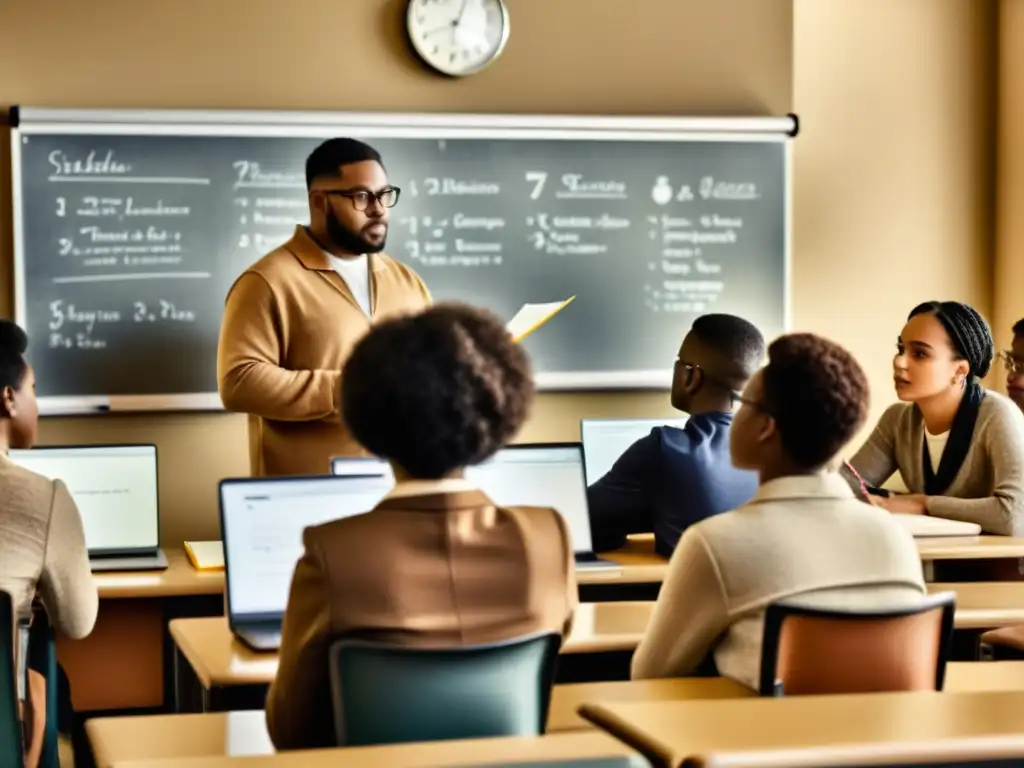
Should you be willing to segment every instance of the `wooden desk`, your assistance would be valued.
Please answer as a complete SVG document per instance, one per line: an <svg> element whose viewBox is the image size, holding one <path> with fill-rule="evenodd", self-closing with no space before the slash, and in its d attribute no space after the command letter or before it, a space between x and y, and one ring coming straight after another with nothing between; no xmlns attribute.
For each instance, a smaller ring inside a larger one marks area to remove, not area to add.
<svg viewBox="0 0 1024 768"><path fill-rule="evenodd" d="M956 738L1019 735L1024 692L1008 692L954 693L929 692L738 699L732 700L588 704L582 710L583 716L645 754L656 765L677 766L687 757L722 752L824 748L834 744L882 745L906 742L940 742Z"/></svg>
<svg viewBox="0 0 1024 768"><path fill-rule="evenodd" d="M962 560L1019 558L1024 557L1024 538L987 535L967 537L940 537L915 539L922 561L946 560Z"/></svg>
<svg viewBox="0 0 1024 768"><path fill-rule="evenodd" d="M261 710L197 714L141 716L90 719L85 726L99 768L106 768L119 762L134 760L271 754L274 750L266 730L265 713ZM644 701L715 698L751 697L752 691L730 680L720 678L690 678L644 681L558 685L553 688L547 728L548 733L591 729L592 725L578 716L577 709L587 701Z"/></svg>
<svg viewBox="0 0 1024 768"><path fill-rule="evenodd" d="M223 593L225 581L224 571L199 571L194 568L182 549L165 549L169 567L162 571L96 573L94 577L101 600L121 598L150 598L179 597L197 595L219 595Z"/></svg>
<svg viewBox="0 0 1024 768"><path fill-rule="evenodd" d="M929 594L946 591L953 591L957 594L956 601L955 628L959 630L989 629L1024 623L1024 582L968 582L964 583L928 583Z"/></svg>
<svg viewBox="0 0 1024 768"><path fill-rule="evenodd" d="M113 763L114 768L336 768L340 765L350 768L380 768L384 766L401 766L409 768L480 765L490 763L509 764L573 759L624 758L622 765L628 765L625 759L636 754L618 741L599 731L592 730L583 732L556 734L539 737L478 739L459 741L444 741L386 746L287 752L269 756L235 757L208 757L182 760L178 759L129 761Z"/></svg>
<svg viewBox="0 0 1024 768"><path fill-rule="evenodd" d="M197 714L99 718L88 721L86 727L99 768L105 768L121 761L134 760L271 754L273 750L266 728L263 710ZM715 677L606 682L560 685L553 687L547 730L554 733L594 727L579 715L577 710L585 703L656 702L701 699L734 699L755 697L754 691L725 678ZM998 662L953 662L947 665L945 693L995 691L1024 691L1024 661Z"/></svg>
<svg viewBox="0 0 1024 768"><path fill-rule="evenodd" d="M95 628L88 638L74 641L58 636L56 646L59 659L69 678L74 706L80 711L162 707L165 703L165 672L170 670L171 646L166 640L166 624L174 616L222 613L223 572L198 572L190 564L183 550L166 550L169 566L165 571L146 572L100 573L94 575L100 597L99 611Z"/></svg>
<svg viewBox="0 0 1024 768"><path fill-rule="evenodd" d="M194 675L200 687L200 700L195 705L202 711L238 708L216 700L226 689L250 686L257 688L250 692L258 699L277 673L277 653L255 653L234 639L224 617L172 620L169 630L178 650L176 660L182 691L190 688L190 677ZM571 655L634 651L642 638L654 606L654 602L612 602L608 603L583 603L579 605L572 630L562 649L562 654ZM928 584L929 592L953 591L957 593L956 629L986 629L1024 622L1024 582L979 582L960 584ZM190 708L183 696L181 708Z"/></svg>
<svg viewBox="0 0 1024 768"><path fill-rule="evenodd" d="M231 633L225 617L177 619L170 623L170 634L178 651L175 655L176 677L179 691L177 711L195 708L204 711L240 708L239 700L262 699L268 686L276 675L278 660L277 653L256 653L237 641ZM572 631L563 646L562 653L579 655L634 650L642 637L653 606L651 602L613 602L609 603L584 603L579 605ZM199 687L199 701L195 701L191 693L193 675ZM227 695L234 698L230 701L225 700L226 689L243 689Z"/></svg>

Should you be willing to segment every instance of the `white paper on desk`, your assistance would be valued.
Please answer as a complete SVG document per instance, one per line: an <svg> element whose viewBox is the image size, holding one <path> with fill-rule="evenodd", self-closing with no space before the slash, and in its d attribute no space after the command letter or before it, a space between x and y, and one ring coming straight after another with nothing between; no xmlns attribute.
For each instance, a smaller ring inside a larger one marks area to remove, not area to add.
<svg viewBox="0 0 1024 768"><path fill-rule="evenodd" d="M563 301L537 304L524 304L512 319L505 325L508 331L517 342L521 340L545 323L573 300L574 296Z"/></svg>

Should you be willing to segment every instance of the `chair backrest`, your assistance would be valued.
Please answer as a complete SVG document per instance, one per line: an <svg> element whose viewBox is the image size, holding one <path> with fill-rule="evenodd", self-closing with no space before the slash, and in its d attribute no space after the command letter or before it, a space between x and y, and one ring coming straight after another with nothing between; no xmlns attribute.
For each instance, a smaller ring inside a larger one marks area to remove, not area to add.
<svg viewBox="0 0 1024 768"><path fill-rule="evenodd" d="M760 693L766 696L942 689L949 646L952 635L956 593L946 592L924 598L914 606L868 612L819 609L781 603L772 604L766 609L761 660Z"/></svg>
<svg viewBox="0 0 1024 768"><path fill-rule="evenodd" d="M344 639L333 642L330 651L330 669L336 738L339 746L379 744L497 736L536 735L544 733L561 636L555 633L542 633L490 644L449 648L415 648Z"/></svg>
<svg viewBox="0 0 1024 768"><path fill-rule="evenodd" d="M16 640L12 598L9 593L0 590L0 765L22 766L24 761L22 728L18 708L18 694L17 669L15 658Z"/></svg>
<svg viewBox="0 0 1024 768"><path fill-rule="evenodd" d="M58 667L55 646L55 635L44 608L40 605L33 605L33 618L29 636L28 661L30 668L43 672L46 683L46 718L43 745L38 768L59 768L59 708Z"/></svg>

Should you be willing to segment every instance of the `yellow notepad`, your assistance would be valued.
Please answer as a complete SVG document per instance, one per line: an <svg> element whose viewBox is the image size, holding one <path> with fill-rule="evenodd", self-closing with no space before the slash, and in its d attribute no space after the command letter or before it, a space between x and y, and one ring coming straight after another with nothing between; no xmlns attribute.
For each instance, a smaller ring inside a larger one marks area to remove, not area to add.
<svg viewBox="0 0 1024 768"><path fill-rule="evenodd" d="M184 546L185 551L192 565L198 570L224 570L224 563L223 545L221 541L197 541L193 542L185 541Z"/></svg>
<svg viewBox="0 0 1024 768"><path fill-rule="evenodd" d="M507 324L506 328L516 342L520 342L535 330L544 324L575 299L574 295L563 301L541 304L525 304Z"/></svg>

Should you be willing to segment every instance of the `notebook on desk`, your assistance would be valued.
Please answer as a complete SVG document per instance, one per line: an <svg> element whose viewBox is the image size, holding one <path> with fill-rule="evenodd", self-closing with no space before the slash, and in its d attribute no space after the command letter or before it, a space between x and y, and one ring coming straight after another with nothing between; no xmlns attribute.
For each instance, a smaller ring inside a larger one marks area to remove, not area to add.
<svg viewBox="0 0 1024 768"><path fill-rule="evenodd" d="M495 503L506 507L523 506L550 507L556 509L565 520L572 540L577 568L622 568L619 564L600 558L593 552L591 530L581 447L578 443L564 444L524 444L508 446L483 463L466 469L465 478L484 492Z"/></svg>
<svg viewBox="0 0 1024 768"><path fill-rule="evenodd" d="M626 450L637 441L646 436L656 427L668 426L683 429L687 420L685 416L677 418L646 419L583 419L579 425L584 457L585 477L587 485L591 485L603 477Z"/></svg>
<svg viewBox="0 0 1024 768"><path fill-rule="evenodd" d="M279 648L282 624L295 565L303 553L302 535L305 528L370 511L394 485L392 479L385 476L318 476L232 479L220 481L219 500L226 580L226 608L230 629L239 640L255 651L271 651Z"/></svg>
<svg viewBox="0 0 1024 768"><path fill-rule="evenodd" d="M26 450L11 450L9 456L14 463L45 477L63 480L81 514L92 571L134 571L167 569L167 559L159 545L159 512L156 445L135 445L73 446L38 447Z"/></svg>
<svg viewBox="0 0 1024 768"><path fill-rule="evenodd" d="M951 520L923 515L915 515L895 513L891 516L896 521L916 538L938 537L973 536L981 535L981 526L975 523Z"/></svg>

